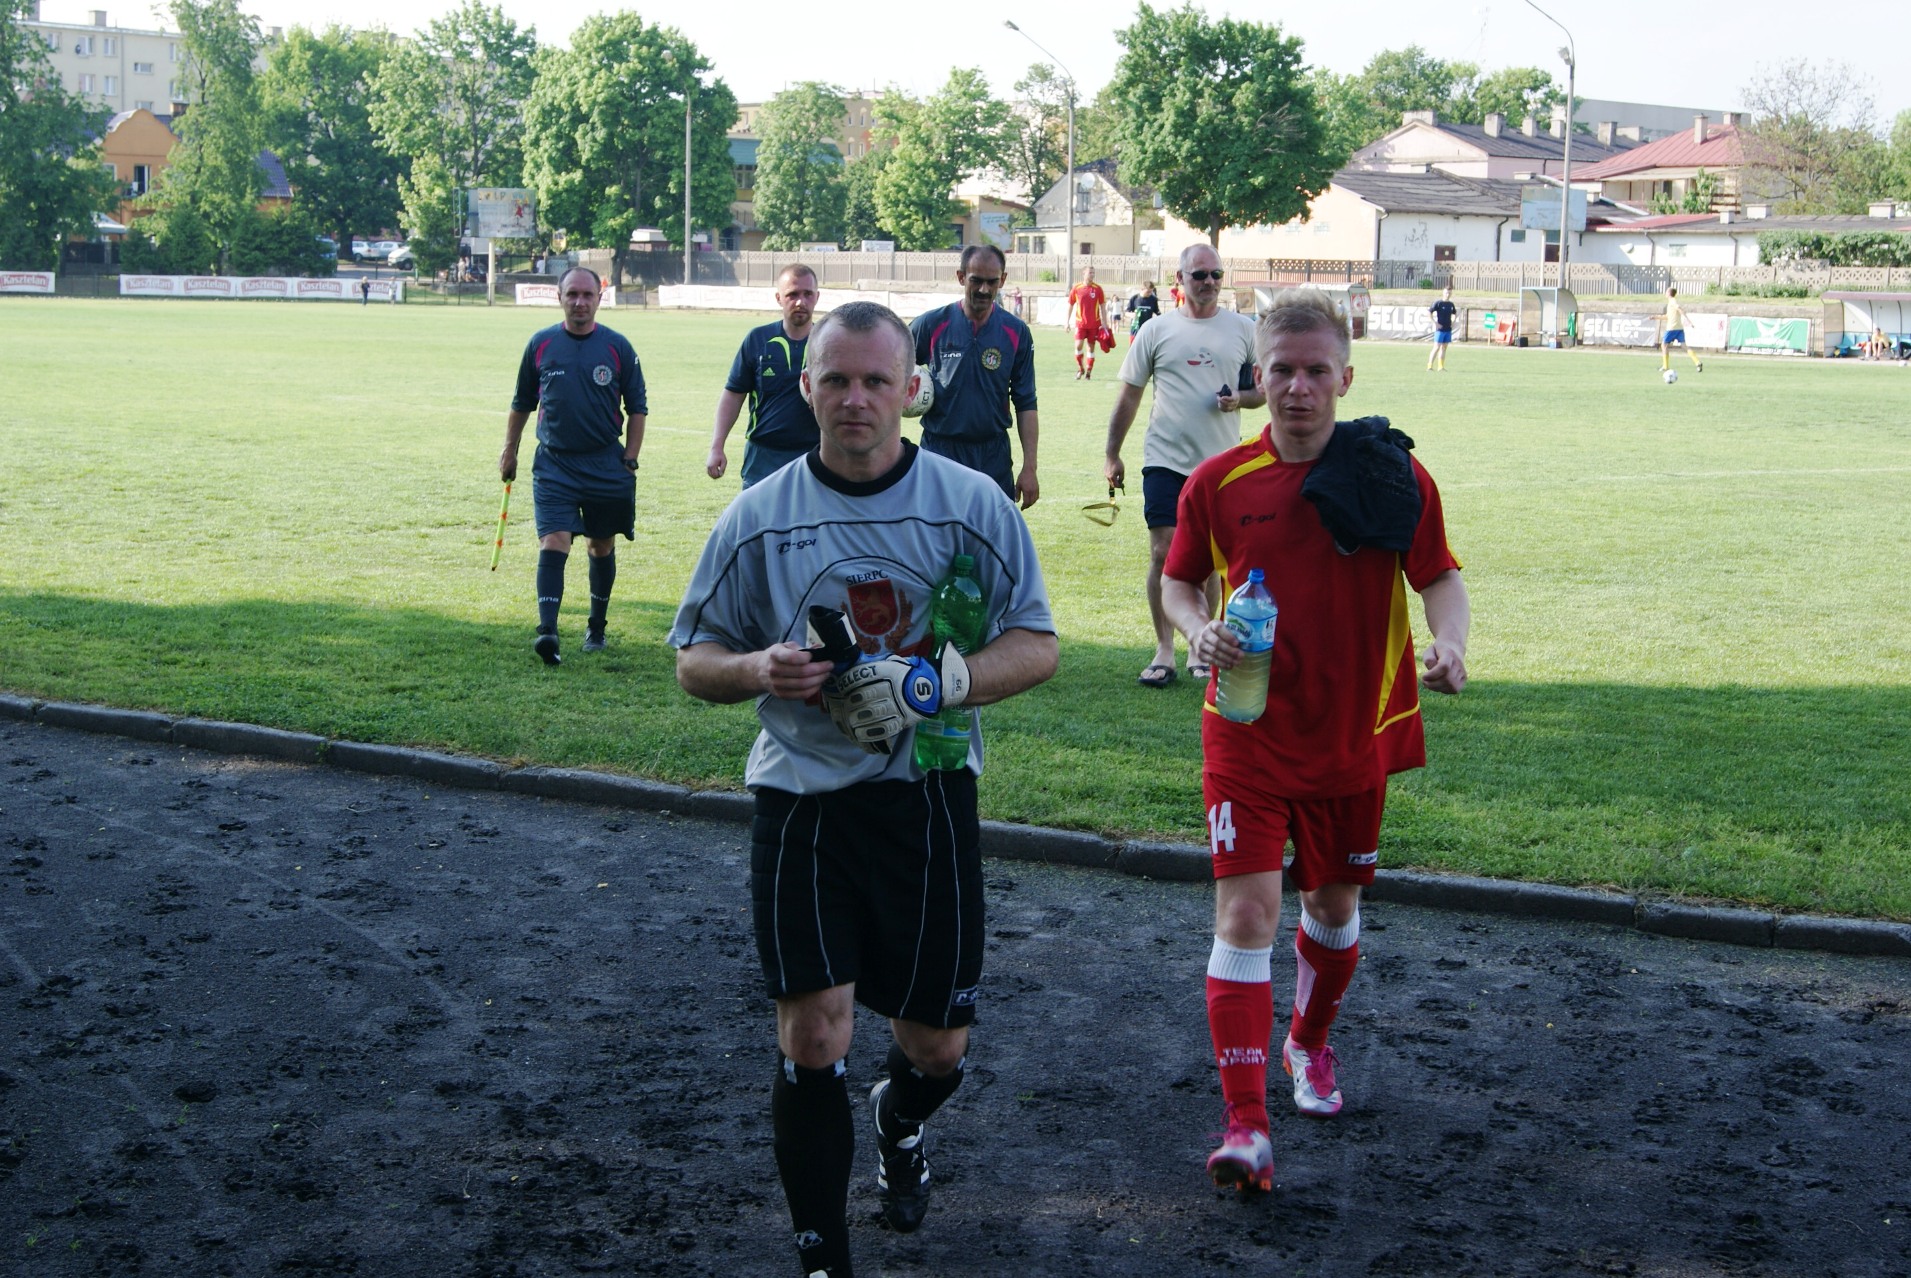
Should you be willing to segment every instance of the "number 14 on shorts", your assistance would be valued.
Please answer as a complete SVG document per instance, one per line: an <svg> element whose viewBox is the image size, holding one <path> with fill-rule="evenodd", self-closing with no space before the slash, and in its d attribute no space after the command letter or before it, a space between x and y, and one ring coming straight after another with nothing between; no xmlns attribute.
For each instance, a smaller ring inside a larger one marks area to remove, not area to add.
<svg viewBox="0 0 1911 1278"><path fill-rule="evenodd" d="M1209 829L1211 855L1219 855L1224 852L1231 853L1235 850L1236 830L1233 819L1231 802L1226 801L1210 806L1207 812L1207 821Z"/></svg>

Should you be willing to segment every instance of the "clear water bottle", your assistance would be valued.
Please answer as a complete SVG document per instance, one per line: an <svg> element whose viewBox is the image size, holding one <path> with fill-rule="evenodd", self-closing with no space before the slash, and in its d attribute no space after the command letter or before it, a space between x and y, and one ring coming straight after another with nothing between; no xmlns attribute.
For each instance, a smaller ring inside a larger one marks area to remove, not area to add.
<svg viewBox="0 0 1911 1278"><path fill-rule="evenodd" d="M1218 670L1215 698L1216 711L1231 721L1246 723L1256 721L1265 709L1270 665L1279 608L1266 586L1263 569L1253 568L1247 581L1228 598L1223 620L1239 641L1244 654L1233 668Z"/></svg>
<svg viewBox="0 0 1911 1278"><path fill-rule="evenodd" d="M931 622L936 643L952 642L965 657L982 646L987 619L987 603L975 574L975 564L972 555L956 555L950 571L932 595ZM950 707L916 725L914 753L916 764L926 770L957 770L967 766L973 729L973 710L962 707Z"/></svg>

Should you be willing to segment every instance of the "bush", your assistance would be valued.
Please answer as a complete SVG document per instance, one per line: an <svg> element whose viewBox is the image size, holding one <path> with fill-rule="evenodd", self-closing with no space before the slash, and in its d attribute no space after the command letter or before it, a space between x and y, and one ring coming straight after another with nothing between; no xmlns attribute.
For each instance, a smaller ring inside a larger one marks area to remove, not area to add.
<svg viewBox="0 0 1911 1278"><path fill-rule="evenodd" d="M1779 282L1765 283L1734 283L1726 284L1722 289L1716 285L1708 285L1706 295L1717 295L1788 299L1799 299L1814 297L1819 291L1805 284Z"/></svg>
<svg viewBox="0 0 1911 1278"><path fill-rule="evenodd" d="M293 206L267 212L255 211L244 218L235 230L229 255L230 271L236 275L330 276L336 272L336 260L325 257L318 229L302 210Z"/></svg>
<svg viewBox="0 0 1911 1278"><path fill-rule="evenodd" d="M1911 266L1911 236L1889 231L1861 231L1836 233L1808 231L1769 231L1757 235L1761 261L1768 263L1814 263L1832 266L1887 267Z"/></svg>

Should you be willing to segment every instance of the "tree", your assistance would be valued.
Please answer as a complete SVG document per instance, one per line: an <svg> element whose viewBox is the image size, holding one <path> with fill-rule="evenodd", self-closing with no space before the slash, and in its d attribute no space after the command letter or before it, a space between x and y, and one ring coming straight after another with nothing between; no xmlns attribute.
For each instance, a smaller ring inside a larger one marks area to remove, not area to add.
<svg viewBox="0 0 1911 1278"><path fill-rule="evenodd" d="M1496 113L1520 121L1528 113L1548 119L1553 107L1564 103L1564 90L1555 83L1550 73L1539 67L1512 67L1493 72L1478 80L1463 114L1455 112L1470 122L1483 120L1487 114Z"/></svg>
<svg viewBox="0 0 1911 1278"><path fill-rule="evenodd" d="M1001 165L1011 112L1007 105L992 98L981 70L957 67L937 93L909 110L897 112L895 147L874 186L878 214L903 250L931 250L946 247L958 208L950 196L963 178Z"/></svg>
<svg viewBox="0 0 1911 1278"><path fill-rule="evenodd" d="M720 79L706 86L699 77L712 66L689 40L672 28L646 25L636 13L589 17L573 35L569 50L547 50L540 59L536 82L526 103L524 129L528 181L536 191L547 223L565 228L572 239L613 251L613 275L621 283L634 229L646 226L665 228L680 247L693 229L683 225L684 105L686 90L691 93L693 121L693 220L705 226L727 225L736 183L725 133L738 117L734 95Z"/></svg>
<svg viewBox="0 0 1911 1278"><path fill-rule="evenodd" d="M340 245L350 244L354 232L379 232L396 225L399 205L398 178L404 167L396 157L378 146L370 121L371 86L391 47L382 33L356 33L334 26L319 34L296 26L271 50L260 86L267 144L280 156L298 205L311 220L332 233Z"/></svg>
<svg viewBox="0 0 1911 1278"><path fill-rule="evenodd" d="M190 257L172 262L176 270L196 272L224 268L241 224L255 211L265 178L259 163L263 142L262 115L253 61L262 42L256 20L239 11L235 0L172 0L170 14L180 33L184 54L182 74L191 110L174 122L180 138L146 202L154 212L138 229L163 244L193 245ZM202 238L209 241L213 260L201 261Z"/></svg>
<svg viewBox="0 0 1911 1278"><path fill-rule="evenodd" d="M839 89L811 80L780 92L767 103L762 115L753 207L757 224L766 230L765 248L790 251L805 242L842 242L847 184L844 160L836 141L846 109Z"/></svg>
<svg viewBox="0 0 1911 1278"><path fill-rule="evenodd" d="M1072 86L1047 63L1037 63L1014 86L1020 97L1005 139L1004 173L1012 183L1028 192L1030 201L1038 200L1067 168L1069 116L1068 99ZM1085 157L1078 149L1077 162Z"/></svg>
<svg viewBox="0 0 1911 1278"><path fill-rule="evenodd" d="M873 145L869 151L849 164L845 177L845 202L843 243L848 246L856 246L867 240L891 240L895 238L883 226L877 207L875 189L891 153L889 145Z"/></svg>
<svg viewBox="0 0 1911 1278"><path fill-rule="evenodd" d="M373 75L369 118L381 147L410 166L399 182L406 226L420 270L436 271L456 260L463 215L462 191L476 185L514 187L522 183L521 117L534 80L535 33L531 28L520 29L500 8L487 8L477 0L465 0L459 9L432 22L411 41L400 45Z"/></svg>
<svg viewBox="0 0 1911 1278"><path fill-rule="evenodd" d="M1305 212L1312 197L1325 188L1348 154L1331 146L1311 86L1303 73L1301 40L1283 36L1279 27L1227 19L1212 21L1191 6L1159 13L1143 3L1133 24L1116 35L1124 50L1109 88L1125 108L1121 125L1124 177L1155 188L1169 211L1207 233L1213 245L1224 227L1283 223Z"/></svg>
<svg viewBox="0 0 1911 1278"><path fill-rule="evenodd" d="M53 268L58 262L61 243L71 235L92 235L92 215L111 208L118 191L114 180L100 165L97 142L107 114L61 89L39 34L21 25L33 7L25 0L0 0L0 267L41 270Z"/></svg>
<svg viewBox="0 0 1911 1278"><path fill-rule="evenodd" d="M1744 138L1751 187L1773 198L1779 213L1861 213L1876 190L1867 188L1883 169L1884 148L1873 129L1873 102L1866 83L1846 64L1831 61L1817 67L1802 58L1769 67L1761 66L1753 83L1741 91L1755 121Z"/></svg>

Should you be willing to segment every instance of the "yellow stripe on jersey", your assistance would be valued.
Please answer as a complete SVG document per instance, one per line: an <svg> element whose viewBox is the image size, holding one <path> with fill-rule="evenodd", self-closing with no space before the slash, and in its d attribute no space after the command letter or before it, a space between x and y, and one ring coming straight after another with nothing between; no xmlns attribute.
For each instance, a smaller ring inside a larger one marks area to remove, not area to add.
<svg viewBox="0 0 1911 1278"><path fill-rule="evenodd" d="M1396 554L1396 569L1394 577L1385 658L1376 711L1375 736L1385 731L1387 727L1418 712L1419 706L1416 685L1413 703L1391 717L1385 717L1396 679L1411 638L1404 577Z"/></svg>
<svg viewBox="0 0 1911 1278"><path fill-rule="evenodd" d="M1261 452L1227 473L1217 485L1216 493L1233 482L1274 464L1276 459L1268 452ZM1220 597L1224 604L1235 588L1228 576L1226 560L1211 531L1210 540L1211 558L1215 571L1221 575L1222 581Z"/></svg>

